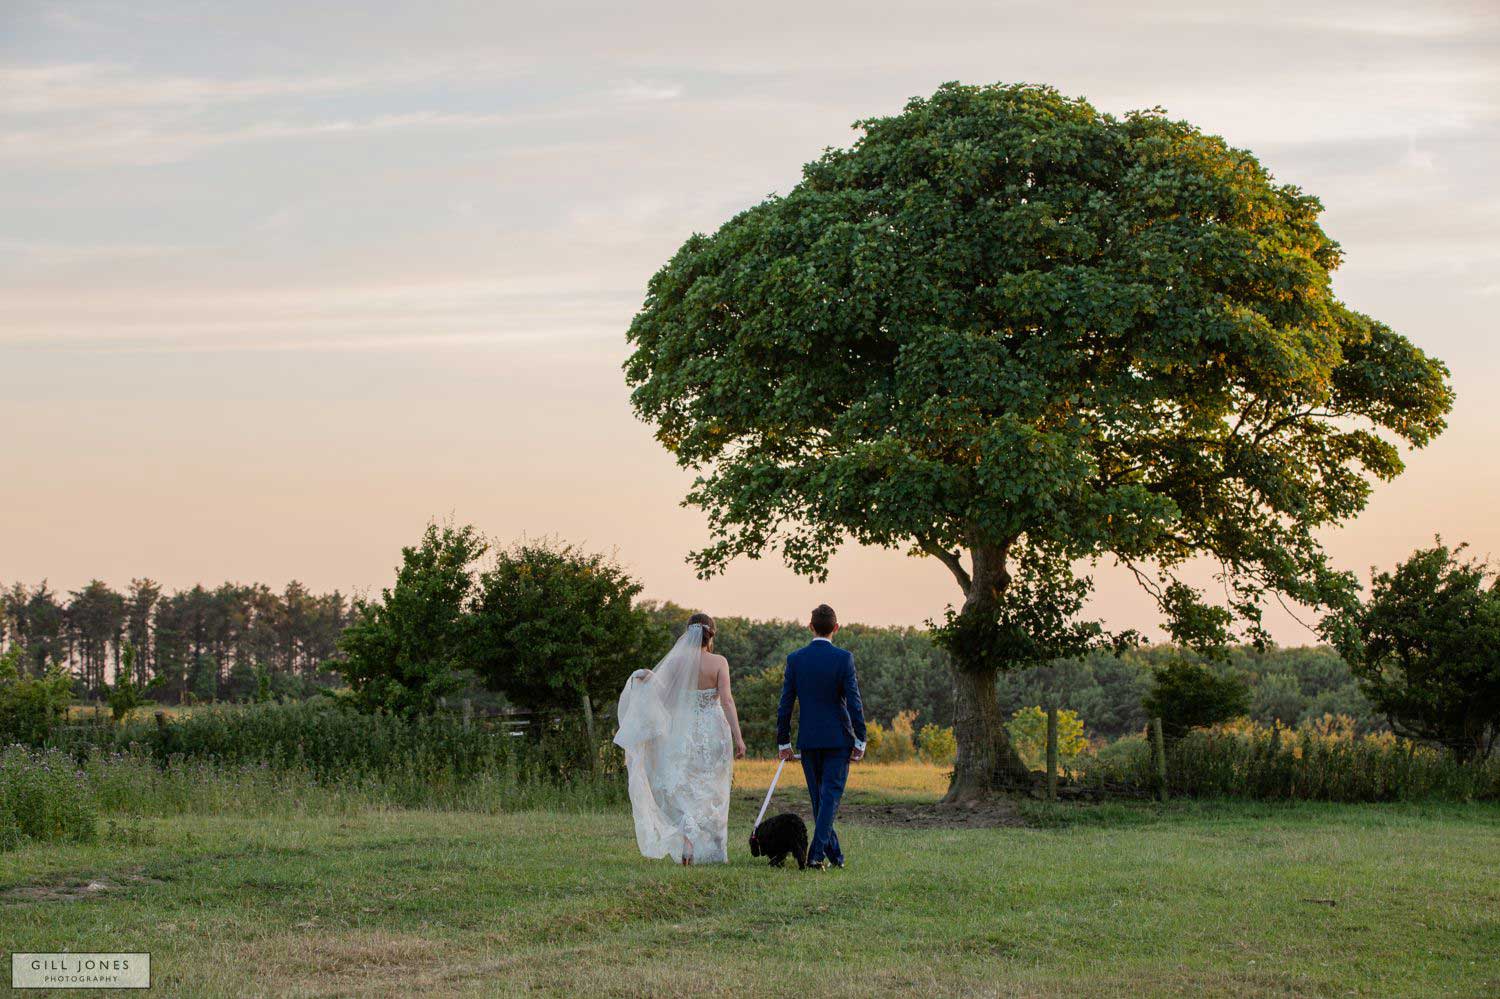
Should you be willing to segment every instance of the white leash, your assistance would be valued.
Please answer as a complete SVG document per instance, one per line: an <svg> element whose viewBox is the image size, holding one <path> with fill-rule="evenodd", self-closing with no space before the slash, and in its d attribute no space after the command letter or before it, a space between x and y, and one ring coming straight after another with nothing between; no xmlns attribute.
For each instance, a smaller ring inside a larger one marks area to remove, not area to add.
<svg viewBox="0 0 1500 999"><path fill-rule="evenodd" d="M787 760L782 759L773 777L754 825L752 832L759 827L769 804Z"/></svg>

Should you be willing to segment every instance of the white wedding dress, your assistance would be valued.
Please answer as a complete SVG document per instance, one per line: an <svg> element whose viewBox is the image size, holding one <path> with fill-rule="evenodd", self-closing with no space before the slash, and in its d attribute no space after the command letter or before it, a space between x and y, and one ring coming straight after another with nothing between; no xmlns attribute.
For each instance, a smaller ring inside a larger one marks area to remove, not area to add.
<svg viewBox="0 0 1500 999"><path fill-rule="evenodd" d="M619 698L619 727L614 742L624 750L638 848L644 856L655 859L665 857L696 864L727 863L728 810L733 766L732 736L716 689L697 689L703 650L703 627L693 624L654 670L640 670L632 674Z"/></svg>

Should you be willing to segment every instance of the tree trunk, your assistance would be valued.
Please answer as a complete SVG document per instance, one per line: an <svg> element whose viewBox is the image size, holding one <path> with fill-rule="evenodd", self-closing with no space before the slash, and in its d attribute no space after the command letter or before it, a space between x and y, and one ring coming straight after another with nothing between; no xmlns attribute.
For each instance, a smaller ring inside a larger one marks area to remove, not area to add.
<svg viewBox="0 0 1500 999"><path fill-rule="evenodd" d="M957 751L953 778L944 802L968 801L986 797L995 791L1030 785L1030 772L1011 746L997 700L994 670L955 670L955 731Z"/></svg>
<svg viewBox="0 0 1500 999"><path fill-rule="evenodd" d="M957 748L954 776L944 802L970 801L990 795L993 791L1030 787L1032 774L1011 745L997 701L996 680L999 664L988 660L983 648L954 647L955 733ZM1010 583L1006 560L1009 545L974 549L973 572L958 623L990 624L997 618L999 598ZM961 632L975 633L972 629L962 628Z"/></svg>

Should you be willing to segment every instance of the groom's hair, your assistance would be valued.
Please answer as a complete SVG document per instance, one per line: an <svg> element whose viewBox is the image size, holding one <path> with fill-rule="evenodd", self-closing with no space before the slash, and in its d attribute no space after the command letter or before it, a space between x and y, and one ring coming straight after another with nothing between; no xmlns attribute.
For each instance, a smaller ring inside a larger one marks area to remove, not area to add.
<svg viewBox="0 0 1500 999"><path fill-rule="evenodd" d="M812 611L810 625L815 634L821 637L829 637L838 626L837 616L833 608L826 604L821 604Z"/></svg>

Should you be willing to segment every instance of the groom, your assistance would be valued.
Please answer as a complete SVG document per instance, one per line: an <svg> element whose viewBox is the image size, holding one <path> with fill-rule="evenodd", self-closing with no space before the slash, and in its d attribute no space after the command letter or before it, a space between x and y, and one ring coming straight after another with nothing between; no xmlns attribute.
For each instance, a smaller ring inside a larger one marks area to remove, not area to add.
<svg viewBox="0 0 1500 999"><path fill-rule="evenodd" d="M807 646L788 655L777 719L777 740L780 760L789 760L793 754L790 735L791 714L794 703L801 699L797 744L813 806L816 827L808 852L809 867L820 870L844 866L844 858L833 826L851 763L864 757L866 728L852 654L833 645L831 639L839 627L834 610L824 603L812 611L810 626L815 636Z"/></svg>

